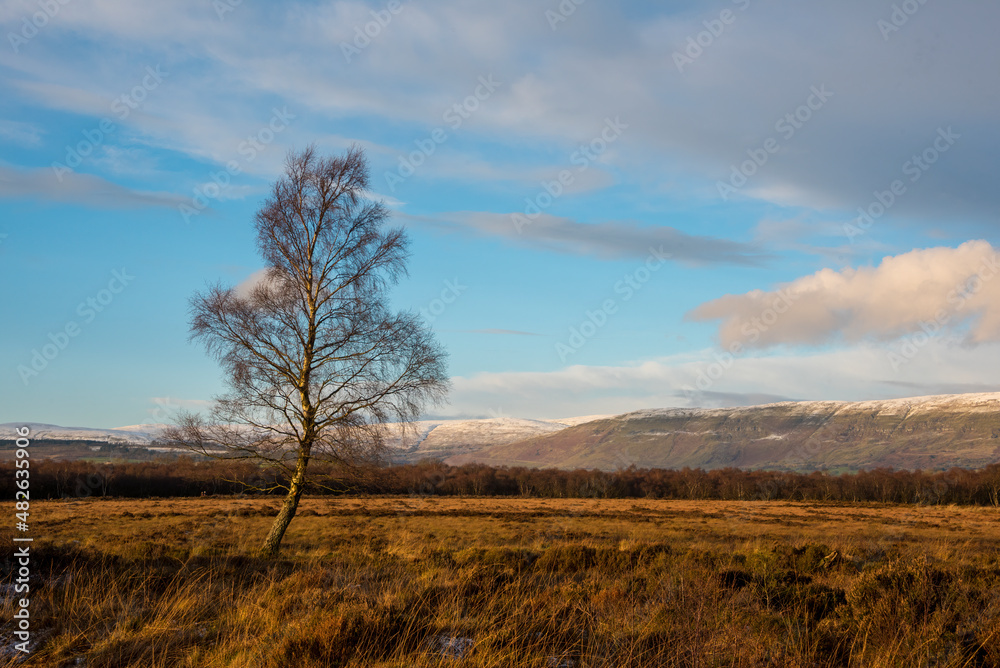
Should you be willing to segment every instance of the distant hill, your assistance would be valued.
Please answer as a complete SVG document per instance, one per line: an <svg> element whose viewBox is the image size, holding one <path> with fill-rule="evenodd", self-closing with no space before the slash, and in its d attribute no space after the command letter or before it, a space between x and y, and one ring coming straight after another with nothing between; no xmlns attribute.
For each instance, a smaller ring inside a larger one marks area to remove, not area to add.
<svg viewBox="0 0 1000 668"><path fill-rule="evenodd" d="M786 402L760 406L722 409L672 409L646 410L588 422L553 433L446 458L448 464L476 462L488 464L613 470L633 465L640 467L713 469L731 467L756 469L853 471L878 467L940 470L956 466L976 468L1000 461L1000 393L935 396L867 402Z"/></svg>
<svg viewBox="0 0 1000 668"><path fill-rule="evenodd" d="M728 468L846 472L878 467L942 470L952 467L979 468L1000 461L1000 393L934 396L867 402L787 402L758 406L716 409L651 409L615 416L590 416L552 420L538 420L504 417L481 419L420 421L391 438L392 460L403 464L429 458L456 465L475 462L494 465L615 470L633 465L643 468ZM155 455L170 450L155 443L164 425L138 425L109 429L67 428L44 424L30 424L33 442L48 444L37 455L68 459L113 456L103 442L118 450ZM13 441L18 423L0 424L0 443Z"/></svg>
<svg viewBox="0 0 1000 668"><path fill-rule="evenodd" d="M157 424L136 425L106 429L75 427L64 427L56 425L39 423L0 423L0 440L17 440L15 429L26 426L30 429L31 441L86 441L138 446L151 444L167 425Z"/></svg>
<svg viewBox="0 0 1000 668"><path fill-rule="evenodd" d="M552 433L598 416L555 420L536 420L505 417L482 419L422 421L414 423L405 431L395 428L389 443L392 449L392 460L398 462L412 462L427 458L440 459L489 447L523 440L535 436ZM177 451L156 444L166 424L138 425L108 429L69 427L36 423L0 423L0 443L11 442L16 439L15 427L29 426L33 444L46 445L43 456L70 459L95 456L101 443L163 454Z"/></svg>

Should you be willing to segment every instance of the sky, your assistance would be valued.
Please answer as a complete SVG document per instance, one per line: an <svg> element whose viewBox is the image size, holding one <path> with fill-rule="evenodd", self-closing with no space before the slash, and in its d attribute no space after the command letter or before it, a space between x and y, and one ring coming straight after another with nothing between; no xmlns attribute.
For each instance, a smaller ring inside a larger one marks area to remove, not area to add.
<svg viewBox="0 0 1000 668"><path fill-rule="evenodd" d="M169 422L180 409L201 410L226 389L218 365L187 337L189 298L215 282L238 286L264 267L255 250L252 220L289 153L312 144L329 156L358 144L371 166L371 196L383 200L411 240L409 275L392 291L393 306L421 312L449 353L450 399L426 417L562 417L618 413L650 407L735 406L786 400L856 400L1000 389L1000 273L996 168L1000 152L999 5L971 0L819 0L735 0L603 3L592 0L262 2L219 0L126 3L107 0L2 0L0 9L0 307L0 421L103 427Z"/></svg>

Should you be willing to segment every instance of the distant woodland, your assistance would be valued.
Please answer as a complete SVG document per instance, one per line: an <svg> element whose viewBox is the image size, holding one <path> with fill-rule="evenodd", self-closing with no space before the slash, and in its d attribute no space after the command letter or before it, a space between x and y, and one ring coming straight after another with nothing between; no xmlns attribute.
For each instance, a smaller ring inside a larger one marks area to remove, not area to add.
<svg viewBox="0 0 1000 668"><path fill-rule="evenodd" d="M705 500L774 500L984 505L1000 507L1000 463L978 470L953 469L948 471L927 472L880 469L839 475L819 472L807 474L772 471L729 469L705 470L625 469L617 471L538 469L518 467L493 467L477 464L450 466L437 462L429 461L414 464L346 471L316 466L308 492L313 494L540 497L545 498L645 498ZM280 494L285 480L278 474L246 461L199 461L183 458L150 462L102 462L32 459L30 491L31 499L75 498L97 496L136 498L248 494ZM14 463L0 462L0 491L6 499L14 497Z"/></svg>

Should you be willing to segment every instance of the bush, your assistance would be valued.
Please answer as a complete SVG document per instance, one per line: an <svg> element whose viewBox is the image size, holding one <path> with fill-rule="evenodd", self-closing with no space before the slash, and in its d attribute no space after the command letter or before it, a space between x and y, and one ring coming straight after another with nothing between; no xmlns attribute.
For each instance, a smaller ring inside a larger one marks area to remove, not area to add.
<svg viewBox="0 0 1000 668"><path fill-rule="evenodd" d="M571 573L592 569L597 564L597 552L594 548L578 544L570 544L551 547L544 551L538 560L537 567L542 571Z"/></svg>
<svg viewBox="0 0 1000 668"><path fill-rule="evenodd" d="M835 552L828 546L823 544L808 543L802 546L792 548L783 554L781 561L782 565L798 574L811 575L823 570L824 560Z"/></svg>
<svg viewBox="0 0 1000 668"><path fill-rule="evenodd" d="M908 560L897 559L870 567L862 572L847 593L847 601L850 605L854 618L871 618L875 624L884 622L918 624L926 622L929 616L945 605L947 588L953 578L948 572L930 566L924 558Z"/></svg>

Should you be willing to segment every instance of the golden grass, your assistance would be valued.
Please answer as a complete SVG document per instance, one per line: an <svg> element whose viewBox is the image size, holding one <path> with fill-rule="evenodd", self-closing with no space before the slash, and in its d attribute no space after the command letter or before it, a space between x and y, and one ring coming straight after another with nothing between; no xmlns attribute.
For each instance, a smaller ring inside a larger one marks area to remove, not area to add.
<svg viewBox="0 0 1000 668"><path fill-rule="evenodd" d="M322 498L305 499L287 534L280 560L266 561L253 556L279 506L277 499L223 498L33 502L32 625L39 643L25 665L260 667L297 666L455 667L784 666L947 667L1000 665L1000 526L997 509L972 507L915 507L774 502L456 498ZM4 600L3 619L12 619L13 602Z"/></svg>

